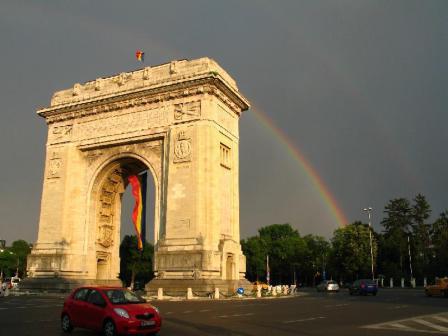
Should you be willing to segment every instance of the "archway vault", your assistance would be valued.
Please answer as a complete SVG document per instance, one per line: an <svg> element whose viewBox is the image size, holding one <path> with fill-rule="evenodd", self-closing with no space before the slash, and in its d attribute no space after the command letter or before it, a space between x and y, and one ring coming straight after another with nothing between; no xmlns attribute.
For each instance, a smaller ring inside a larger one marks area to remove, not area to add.
<svg viewBox="0 0 448 336"><path fill-rule="evenodd" d="M119 260L118 256L121 197L127 183L127 176L149 170L154 180L155 189L154 268L156 279L147 289L157 286L183 287L187 280L192 288L207 290L216 286L229 287L245 280L245 260L239 241L238 144L239 138L238 123L241 113L249 107L247 100L240 94L234 80L215 62L207 57L190 61L183 60L105 78L101 78L54 93L50 107L39 110L38 114L46 119L49 126L44 180L38 238L28 262L28 272L32 279L62 279L73 282L113 282L117 279Z"/></svg>

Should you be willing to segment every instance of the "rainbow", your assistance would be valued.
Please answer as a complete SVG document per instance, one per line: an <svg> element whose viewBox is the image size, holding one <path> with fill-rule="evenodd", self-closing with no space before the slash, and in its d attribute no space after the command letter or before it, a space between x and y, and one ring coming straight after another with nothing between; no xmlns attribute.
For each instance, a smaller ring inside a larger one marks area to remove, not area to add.
<svg viewBox="0 0 448 336"><path fill-rule="evenodd" d="M282 143L285 145L288 151L299 165L303 169L318 192L321 198L329 209L339 227L343 227L347 225L348 221L346 216L327 186L312 165L295 145L291 141L287 136L273 121L268 115L252 104L251 110L259 121Z"/></svg>

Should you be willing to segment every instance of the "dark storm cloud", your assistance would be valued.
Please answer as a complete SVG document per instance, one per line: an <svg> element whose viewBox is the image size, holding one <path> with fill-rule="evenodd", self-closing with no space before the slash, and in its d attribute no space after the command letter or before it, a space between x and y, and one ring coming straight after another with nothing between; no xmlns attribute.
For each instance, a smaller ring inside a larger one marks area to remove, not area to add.
<svg viewBox="0 0 448 336"><path fill-rule="evenodd" d="M366 206L373 206L376 226L386 201L394 197L411 197L420 192L427 196L436 214L448 207L446 195L448 162L443 146L448 142L447 123L448 2L444 1L362 1L358 0L320 1L142 1L40 1L2 1L0 16L0 96L2 104L2 121L0 127L0 148L2 160L0 179L0 237L11 241L18 238L36 240L43 174L46 125L35 113L36 107L48 105L52 93L77 83L139 67L132 59L135 48L145 50L147 63L153 65L176 59L210 56L218 61L237 81L242 92L268 115L312 164L351 221L366 218L360 210ZM291 155L289 150L249 110L241 119L240 201L242 236L255 233L258 227L277 222L289 222L303 232L330 234L337 225L329 209L303 169Z"/></svg>

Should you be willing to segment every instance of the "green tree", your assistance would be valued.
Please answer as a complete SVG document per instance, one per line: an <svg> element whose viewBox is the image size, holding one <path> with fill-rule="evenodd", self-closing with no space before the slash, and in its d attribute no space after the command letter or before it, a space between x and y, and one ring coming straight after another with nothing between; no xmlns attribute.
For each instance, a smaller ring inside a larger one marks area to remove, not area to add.
<svg viewBox="0 0 448 336"><path fill-rule="evenodd" d="M304 241L300 236L297 230L295 230L288 224L274 224L259 229L258 236L252 237L242 241L242 247L243 251L246 256L246 264L247 268L246 273L249 279L253 281L258 279L266 280L266 256L269 255L269 262L271 279L271 283L277 284L280 283L292 283L294 278L295 271L300 270L303 263L306 249L306 245Z"/></svg>
<svg viewBox="0 0 448 336"><path fill-rule="evenodd" d="M427 221L431 213L431 209L429 204L424 196L419 193L414 199L414 203L411 209L413 239L412 240L412 253L413 257L414 273L416 277L421 277L428 275L429 270L431 237L431 225L427 223Z"/></svg>
<svg viewBox="0 0 448 336"><path fill-rule="evenodd" d="M20 277L24 277L26 273L27 261L27 257L31 250L29 243L23 240L17 240L12 243L11 247L5 248L3 252L0 252L0 268L3 272L5 276L11 276L16 275L17 271Z"/></svg>
<svg viewBox="0 0 448 336"><path fill-rule="evenodd" d="M123 239L120 245L120 272L119 277L126 286L134 287L136 281L146 283L153 278L153 259L154 249L152 245L146 242L144 243L143 250L139 251L137 247L137 237L133 235L132 236L126 235Z"/></svg>
<svg viewBox="0 0 448 336"><path fill-rule="evenodd" d="M438 219L434 222L433 226L432 243L430 256L433 276L448 276L448 210L444 211L446 212L441 213Z"/></svg>
<svg viewBox="0 0 448 336"><path fill-rule="evenodd" d="M345 227L335 230L332 240L331 263L337 276L342 280L351 280L362 277L371 277L371 264L370 241L369 231L371 230L368 225L357 221ZM374 260L376 260L377 250L377 242L374 234L372 240L373 254Z"/></svg>
<svg viewBox="0 0 448 336"><path fill-rule="evenodd" d="M407 273L408 268L404 267L407 265L408 257L408 243L407 239L412 231L411 222L412 224L412 215L410 201L404 198L398 198L389 201L385 208L384 212L387 216L381 222L384 227L384 246L386 247L387 253L382 254L389 266L382 265L386 268L392 267L400 272L394 272L400 277Z"/></svg>
<svg viewBox="0 0 448 336"><path fill-rule="evenodd" d="M309 234L302 237L306 245L306 255L304 259L303 271L302 272L304 276L304 282L308 284L313 286L322 279L324 270L328 269L333 270L333 269L329 263L329 259L331 247L330 243L323 237L315 235Z"/></svg>
<svg viewBox="0 0 448 336"><path fill-rule="evenodd" d="M254 236L241 241L242 250L246 258L246 276L249 280L254 281L266 281L266 261L267 249L265 243L261 240L259 236Z"/></svg>

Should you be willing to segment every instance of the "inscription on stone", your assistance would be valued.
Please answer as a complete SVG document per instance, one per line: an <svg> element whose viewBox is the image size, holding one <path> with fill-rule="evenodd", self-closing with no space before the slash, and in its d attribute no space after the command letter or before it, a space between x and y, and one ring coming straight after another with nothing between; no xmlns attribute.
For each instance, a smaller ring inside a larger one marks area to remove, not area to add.
<svg viewBox="0 0 448 336"><path fill-rule="evenodd" d="M131 133L137 131L144 130L153 127L161 126L166 124L167 117L166 108L145 110L113 116L108 118L91 120L77 124L75 127L77 138L81 140L103 137L104 136L115 135L125 133Z"/></svg>

